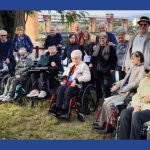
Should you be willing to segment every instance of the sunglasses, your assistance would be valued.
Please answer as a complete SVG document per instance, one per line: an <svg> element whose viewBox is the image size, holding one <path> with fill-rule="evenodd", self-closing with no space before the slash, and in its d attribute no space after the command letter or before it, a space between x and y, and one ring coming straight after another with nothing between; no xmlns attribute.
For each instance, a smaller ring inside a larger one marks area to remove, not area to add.
<svg viewBox="0 0 150 150"><path fill-rule="evenodd" d="M142 27L143 25L145 27L149 25L147 24L138 24Z"/></svg>
<svg viewBox="0 0 150 150"><path fill-rule="evenodd" d="M150 71L149 69L145 69L145 73L149 73Z"/></svg>
<svg viewBox="0 0 150 150"><path fill-rule="evenodd" d="M6 35L0 35L3 36L8 36Z"/></svg>

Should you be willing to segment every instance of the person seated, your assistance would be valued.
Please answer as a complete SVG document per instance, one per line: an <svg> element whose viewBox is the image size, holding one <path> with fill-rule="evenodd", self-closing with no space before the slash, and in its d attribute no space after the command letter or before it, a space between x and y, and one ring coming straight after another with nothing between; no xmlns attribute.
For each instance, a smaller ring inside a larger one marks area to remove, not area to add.
<svg viewBox="0 0 150 150"><path fill-rule="evenodd" d="M61 115L59 116L62 117L68 114L68 109L71 98L78 95L80 88L81 90L82 84L83 82L87 82L91 80L91 76L89 68L86 63L85 64L82 60L82 52L79 50L74 50L71 54L72 63L70 63L63 74L61 85L58 89L57 97L56 102L56 106L51 108L50 113L57 115Z"/></svg>
<svg viewBox="0 0 150 150"><path fill-rule="evenodd" d="M15 95L16 86L23 81L24 81L27 74L27 70L32 66L33 62L31 58L30 58L26 49L27 48L21 48L20 47L19 52L20 57L18 63L17 61L15 76L13 77L9 77L7 81L6 87L5 87L3 95L0 96L0 98L2 101L6 101L7 102L12 101Z"/></svg>
<svg viewBox="0 0 150 150"><path fill-rule="evenodd" d="M126 75L124 79L119 81L118 83L117 81L111 89L111 92L115 92L118 91L118 94L104 99L104 104L103 102L101 114L99 120L99 124L93 124L93 128L100 129L98 130L103 130L105 129L105 125L109 119L109 118L112 114L116 113L115 110L116 107L115 106L116 104L121 102L123 103L125 99L126 99L129 94L131 90L136 90L139 84L141 79L143 79L145 74L144 71L144 57L142 53L138 51L137 51L131 54L131 61L133 65ZM114 128L115 130L116 122L117 117L113 116L109 125L110 130L113 131Z"/></svg>
<svg viewBox="0 0 150 150"><path fill-rule="evenodd" d="M48 51L44 54L46 55L42 55L39 60L37 64L37 66L42 67L48 67L50 72L50 74L45 71L41 71L40 73L35 72L31 73L31 77L32 87L33 90L26 96L30 98L33 97L37 97L41 99L46 97L48 92L47 89L47 79L49 78L51 80L57 75L59 70L60 70L61 66L61 60L58 54L56 46L54 45L55 46L50 46L48 47ZM40 79L40 84L42 85L38 85L38 79Z"/></svg>
<svg viewBox="0 0 150 150"><path fill-rule="evenodd" d="M120 139L126 139L137 140L141 139L141 133L143 125L145 122L150 121L150 66L149 66L145 68L146 77L140 81L140 83L136 94L132 97L131 106L121 112L120 121L119 138Z"/></svg>

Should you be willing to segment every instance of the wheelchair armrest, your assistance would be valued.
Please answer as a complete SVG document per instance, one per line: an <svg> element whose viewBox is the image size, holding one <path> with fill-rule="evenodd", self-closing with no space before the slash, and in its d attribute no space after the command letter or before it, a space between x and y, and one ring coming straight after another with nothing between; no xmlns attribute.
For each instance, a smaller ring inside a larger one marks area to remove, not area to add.
<svg viewBox="0 0 150 150"><path fill-rule="evenodd" d="M122 101L118 102L116 102L115 101L114 106L118 108L119 107L121 107L125 105L126 107L126 104Z"/></svg>

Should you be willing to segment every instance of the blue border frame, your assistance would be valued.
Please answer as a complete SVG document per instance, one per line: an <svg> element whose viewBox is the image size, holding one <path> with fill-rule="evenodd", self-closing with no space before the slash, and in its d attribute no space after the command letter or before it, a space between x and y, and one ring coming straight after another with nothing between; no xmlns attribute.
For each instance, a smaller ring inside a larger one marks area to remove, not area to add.
<svg viewBox="0 0 150 150"><path fill-rule="evenodd" d="M96 0L1 0L0 5L0 10L150 10L150 1L148 0ZM0 141L0 150L31 150L29 149L36 150L41 150L48 149L52 150L52 149L56 150L65 149L73 149L71 150L78 149L84 149L88 150L97 149L111 150L110 149L120 150L128 149L126 148L138 150L145 149L149 149L150 147L150 142L148 141L109 141L111 140L103 141L97 141L99 140L93 141L89 140L79 141L52 141L44 140L46 141L33 140L29 141L23 140L15 141L17 140L4 140Z"/></svg>

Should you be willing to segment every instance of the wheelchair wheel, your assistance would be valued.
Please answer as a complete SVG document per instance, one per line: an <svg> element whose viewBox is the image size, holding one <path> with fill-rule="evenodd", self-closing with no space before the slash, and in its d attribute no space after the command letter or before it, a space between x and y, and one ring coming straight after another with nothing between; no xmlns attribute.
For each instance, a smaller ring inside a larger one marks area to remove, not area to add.
<svg viewBox="0 0 150 150"><path fill-rule="evenodd" d="M10 76L10 74L6 74L2 79L0 85L1 93L5 92L4 91L4 89L7 83L7 81Z"/></svg>
<svg viewBox="0 0 150 150"><path fill-rule="evenodd" d="M97 109L98 105L98 100L96 92L96 87L94 85L90 84L85 88L85 89L82 95L81 102L81 107L82 113L87 115L91 113L92 112L93 112Z"/></svg>

